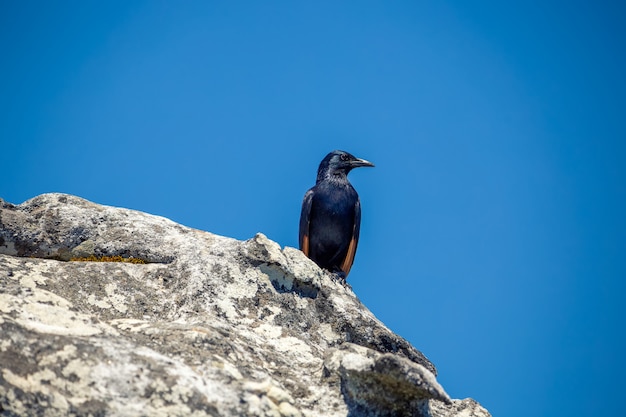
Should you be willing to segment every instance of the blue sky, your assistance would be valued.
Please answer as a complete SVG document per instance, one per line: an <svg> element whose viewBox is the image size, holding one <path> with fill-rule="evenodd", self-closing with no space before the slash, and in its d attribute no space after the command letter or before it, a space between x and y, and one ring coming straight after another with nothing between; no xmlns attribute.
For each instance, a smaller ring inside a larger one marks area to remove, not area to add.
<svg viewBox="0 0 626 417"><path fill-rule="evenodd" d="M0 83L1 197L16 204L45 192L67 192L96 202L159 214L188 226L244 240L260 231L284 246L296 246L301 197L313 185L318 162L332 149L343 149L375 163L377 168L352 172L350 177L361 197L363 212L361 240L349 281L362 301L387 325L425 353L439 368L439 380L453 398L474 397L496 416L619 415L622 411L623 374L626 370L624 331L626 280L626 40L624 7L614 2L527 2L363 1L355 2L71 1L4 1L0 1Z"/></svg>

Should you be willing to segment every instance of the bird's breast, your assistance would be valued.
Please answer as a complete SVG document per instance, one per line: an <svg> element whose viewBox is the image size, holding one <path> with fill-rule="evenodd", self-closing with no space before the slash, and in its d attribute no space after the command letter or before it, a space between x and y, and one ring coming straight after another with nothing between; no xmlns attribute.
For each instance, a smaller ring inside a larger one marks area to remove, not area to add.
<svg viewBox="0 0 626 417"><path fill-rule="evenodd" d="M355 192L348 190L333 193L331 189L325 192L317 193L312 201L311 220L311 233L315 235L320 243L331 246L338 245L346 245L352 235L352 231L354 227L355 208L358 197Z"/></svg>
<svg viewBox="0 0 626 417"><path fill-rule="evenodd" d="M354 210L356 203L358 200L358 196L354 190L349 188L341 188L336 190L332 189L322 191L315 195L312 203L315 211L326 216L334 217L338 216L343 217L347 215L354 215Z"/></svg>

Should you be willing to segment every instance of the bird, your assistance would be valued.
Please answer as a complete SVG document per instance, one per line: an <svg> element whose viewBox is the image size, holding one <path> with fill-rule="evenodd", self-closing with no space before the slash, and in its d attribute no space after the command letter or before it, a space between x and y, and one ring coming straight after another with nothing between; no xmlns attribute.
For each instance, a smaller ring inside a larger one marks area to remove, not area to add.
<svg viewBox="0 0 626 417"><path fill-rule="evenodd" d="M299 228L299 246L301 251L319 266L325 269L338 274L342 279L346 279L353 264L359 239L361 215L361 206L359 196L347 177L348 173L353 169L359 167L374 167L374 164L364 159L360 159L345 151L335 150L326 155L319 166L315 185L305 193L303 200Z"/></svg>

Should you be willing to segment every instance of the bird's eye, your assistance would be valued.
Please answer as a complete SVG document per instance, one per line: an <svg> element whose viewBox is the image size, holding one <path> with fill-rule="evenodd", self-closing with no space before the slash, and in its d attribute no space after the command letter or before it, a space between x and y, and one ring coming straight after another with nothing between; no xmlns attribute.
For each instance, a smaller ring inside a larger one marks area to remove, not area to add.
<svg viewBox="0 0 626 417"><path fill-rule="evenodd" d="M349 160L349 156L345 154L341 154L340 159L343 161L347 161Z"/></svg>

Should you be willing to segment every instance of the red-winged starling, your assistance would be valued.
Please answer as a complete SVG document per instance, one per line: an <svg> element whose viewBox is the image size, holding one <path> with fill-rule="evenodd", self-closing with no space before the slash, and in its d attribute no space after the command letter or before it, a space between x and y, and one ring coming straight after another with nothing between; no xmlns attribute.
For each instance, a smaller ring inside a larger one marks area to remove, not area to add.
<svg viewBox="0 0 626 417"><path fill-rule="evenodd" d="M354 168L361 167L374 167L371 162L357 158L349 153L339 150L335 150L327 155L321 162L318 169L316 184L304 196L299 227L299 245L302 252L324 269L337 273L345 279L349 273L353 263L359 238L361 211L359 196L347 178L348 173Z"/></svg>

